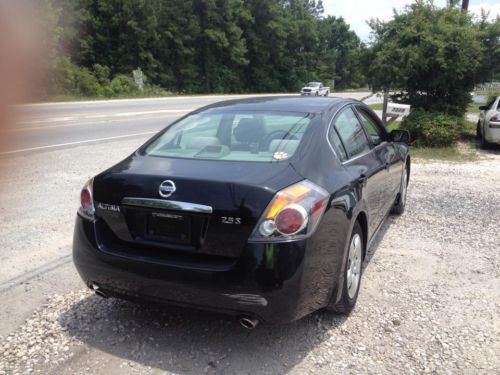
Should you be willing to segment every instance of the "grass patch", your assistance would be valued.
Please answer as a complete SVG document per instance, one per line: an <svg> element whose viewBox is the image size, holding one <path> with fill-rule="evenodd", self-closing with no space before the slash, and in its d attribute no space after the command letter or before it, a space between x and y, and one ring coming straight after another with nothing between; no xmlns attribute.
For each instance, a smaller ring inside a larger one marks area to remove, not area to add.
<svg viewBox="0 0 500 375"><path fill-rule="evenodd" d="M470 102L468 106L466 112L471 113L475 113L479 114L480 111L479 106L485 105L483 104Z"/></svg>
<svg viewBox="0 0 500 375"><path fill-rule="evenodd" d="M126 94L110 96L93 96L71 95L57 95L44 98L43 102L57 102L80 101L114 100L117 99L141 99L145 98L168 97L175 96L179 95L171 92L161 90L144 90L144 92L140 92L131 94Z"/></svg>
<svg viewBox="0 0 500 375"><path fill-rule="evenodd" d="M377 110L383 110L383 103L377 103L373 104L370 104L369 106L371 109L376 111Z"/></svg>
<svg viewBox="0 0 500 375"><path fill-rule="evenodd" d="M429 160L458 161L456 162L471 161L476 161L479 157L474 146L468 143L459 143L455 146L451 147L438 148L416 147L410 147L410 155L414 158Z"/></svg>

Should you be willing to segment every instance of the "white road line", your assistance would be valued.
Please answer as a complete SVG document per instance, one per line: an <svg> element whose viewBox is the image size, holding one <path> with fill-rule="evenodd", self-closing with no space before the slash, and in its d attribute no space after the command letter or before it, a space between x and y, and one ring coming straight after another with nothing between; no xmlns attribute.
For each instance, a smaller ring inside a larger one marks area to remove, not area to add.
<svg viewBox="0 0 500 375"><path fill-rule="evenodd" d="M183 109L175 110L177 109L167 110L157 110L151 111L133 112L129 112L117 113L110 116L114 117L133 116L140 115L148 114L163 113L181 113L190 112L194 110L194 108L192 109Z"/></svg>
<svg viewBox="0 0 500 375"><path fill-rule="evenodd" d="M101 138L88 140L71 142L52 145L42 146L15 150L3 152L0 153L0 155L6 155L19 153L33 151L48 149L62 147L66 146L83 144L103 141L110 140L125 138L138 136L149 135L157 133L157 131L150 131L152 132L147 132L130 134L119 136Z"/></svg>
<svg viewBox="0 0 500 375"><path fill-rule="evenodd" d="M76 120L77 118L72 116L70 117L60 117L43 119L27 121L25 122L21 122L21 124L38 124L56 122L60 122Z"/></svg>
<svg viewBox="0 0 500 375"><path fill-rule="evenodd" d="M86 119L98 119L118 117L124 117L146 115L150 114L173 113L186 113L195 110L190 108L188 109L182 109L160 110L149 111L131 112L125 112L109 114L89 115L84 115L67 117L63 117L43 119L32 120L28 121L20 122L21 125L36 124L42 124L54 122L75 121Z"/></svg>

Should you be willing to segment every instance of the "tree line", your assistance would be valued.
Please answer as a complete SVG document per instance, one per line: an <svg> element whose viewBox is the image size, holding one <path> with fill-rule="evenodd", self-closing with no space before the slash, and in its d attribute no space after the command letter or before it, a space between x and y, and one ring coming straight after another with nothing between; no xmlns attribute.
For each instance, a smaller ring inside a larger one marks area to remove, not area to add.
<svg viewBox="0 0 500 375"><path fill-rule="evenodd" d="M330 83L333 79L337 88L354 88L366 84L361 57L365 47L342 17L324 16L322 0L46 0L55 52L51 59L53 70L49 84L49 94L71 94L112 96L130 88L132 71L139 69L145 74L147 86L182 93L215 93L286 92L295 91L307 81L316 80Z"/></svg>

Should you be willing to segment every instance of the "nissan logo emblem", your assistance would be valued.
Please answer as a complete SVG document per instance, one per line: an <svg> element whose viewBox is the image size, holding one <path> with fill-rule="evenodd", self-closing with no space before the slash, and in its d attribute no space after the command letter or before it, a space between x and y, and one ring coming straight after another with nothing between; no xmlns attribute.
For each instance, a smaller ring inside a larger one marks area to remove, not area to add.
<svg viewBox="0 0 500 375"><path fill-rule="evenodd" d="M167 198L171 196L176 190L176 187L174 182L170 180L165 180L160 184L159 189L159 193L161 197Z"/></svg>

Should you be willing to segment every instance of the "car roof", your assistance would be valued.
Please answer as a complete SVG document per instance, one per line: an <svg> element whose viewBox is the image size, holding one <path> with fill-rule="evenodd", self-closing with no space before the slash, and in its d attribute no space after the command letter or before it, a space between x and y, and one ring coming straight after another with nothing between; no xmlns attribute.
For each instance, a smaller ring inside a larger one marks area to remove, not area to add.
<svg viewBox="0 0 500 375"><path fill-rule="evenodd" d="M263 96L256 97L223 101L201 108L198 112L207 110L228 111L277 111L290 112L313 113L321 113L334 106L351 102L354 103L360 103L356 100L336 97L312 97L290 96Z"/></svg>

